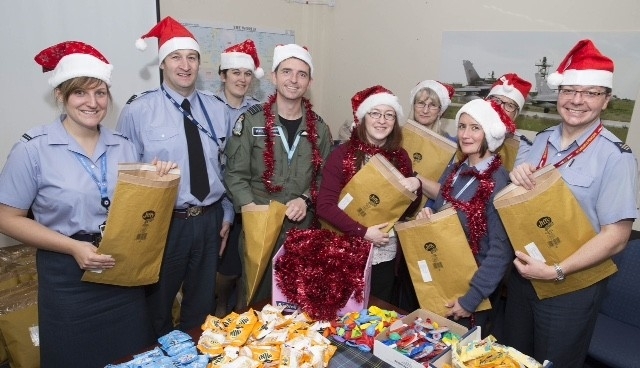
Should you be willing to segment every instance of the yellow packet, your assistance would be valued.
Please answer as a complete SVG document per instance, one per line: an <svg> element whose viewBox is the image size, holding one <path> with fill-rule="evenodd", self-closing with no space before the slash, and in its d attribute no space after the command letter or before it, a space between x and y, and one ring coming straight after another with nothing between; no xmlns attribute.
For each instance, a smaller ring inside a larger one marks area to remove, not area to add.
<svg viewBox="0 0 640 368"><path fill-rule="evenodd" d="M281 351L280 347L275 346L257 345L249 346L252 356L251 354L252 359L266 365L276 363L280 361Z"/></svg>
<svg viewBox="0 0 640 368"><path fill-rule="evenodd" d="M253 309L250 310L240 315L229 325L227 337L230 345L235 346L240 346L244 344L250 336L254 326L258 320L256 315Z"/></svg>

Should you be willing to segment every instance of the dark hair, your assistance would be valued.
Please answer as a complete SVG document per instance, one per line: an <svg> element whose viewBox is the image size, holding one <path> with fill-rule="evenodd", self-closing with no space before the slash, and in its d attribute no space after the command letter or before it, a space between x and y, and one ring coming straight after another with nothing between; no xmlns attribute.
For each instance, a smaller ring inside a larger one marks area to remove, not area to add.
<svg viewBox="0 0 640 368"><path fill-rule="evenodd" d="M107 89L107 93L110 104L112 102L112 98L109 87L103 80L92 77L82 76L78 77L72 78L61 83L54 89L60 92L62 99L61 103L65 104L67 103L70 95L76 91L82 89L88 89L95 88L99 86L104 83Z"/></svg>

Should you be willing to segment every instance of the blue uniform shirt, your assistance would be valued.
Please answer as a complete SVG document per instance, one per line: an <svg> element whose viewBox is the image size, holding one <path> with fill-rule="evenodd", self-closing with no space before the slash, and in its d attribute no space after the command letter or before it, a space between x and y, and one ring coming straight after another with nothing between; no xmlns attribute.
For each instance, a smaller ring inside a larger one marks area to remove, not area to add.
<svg viewBox="0 0 640 368"><path fill-rule="evenodd" d="M186 137L184 130L183 115L178 109L164 94L160 88L146 93L128 102L122 110L118 122L117 129L134 142L139 154L139 161L150 162L155 158L160 160L176 162L181 172L181 179L175 208L185 208L191 206L204 206L209 205L223 198L225 190L221 180L222 176L219 158L219 150L224 149L228 128L225 124L225 104L213 96L197 91L187 97L191 105L192 116L208 131L209 126L203 110L203 105L206 110L211 122L217 138L215 142L206 133L199 131L204 151L209 180L210 192L205 199L201 202L190 193L190 181L189 166ZM233 222L233 205L228 201L223 201L224 215L224 221ZM165 84L163 85L166 91L179 105L185 98Z"/></svg>
<svg viewBox="0 0 640 368"><path fill-rule="evenodd" d="M107 212L101 204L101 195L97 185L77 157L76 152L85 155L84 151L79 145L66 131L62 123L67 115L61 115L55 122L34 128L27 132L20 141L13 146L6 163L0 175L0 203L16 208L26 210L32 208L36 221L53 230L68 236L78 232L95 233L99 231L98 226L105 221ZM111 200L116 185L118 163L137 162L137 156L134 146L123 135L114 132L104 126L100 126L100 135L93 157L87 157L90 167L97 179L102 180L101 156L106 155L107 161L107 193Z"/></svg>
<svg viewBox="0 0 640 368"><path fill-rule="evenodd" d="M625 219L636 219L638 215L636 197L638 168L636 160L630 149L626 146L613 134L604 128L597 138L589 145L587 149L559 168L562 177L584 210L596 232L600 232L600 226L612 224ZM582 144L600 123L599 118L574 142L565 150L561 150L561 143L562 125L550 128L538 134L523 161L537 166L548 145L548 156L546 164L554 164L570 154ZM519 152L518 157L523 153Z"/></svg>
<svg viewBox="0 0 640 368"><path fill-rule="evenodd" d="M231 135L232 129L235 123L241 114L247 111L248 108L261 102L254 97L245 95L242 103L240 107L236 108L229 105L223 90L219 90L215 95L216 99L217 98L225 104L225 121L228 129L227 133L227 137Z"/></svg>

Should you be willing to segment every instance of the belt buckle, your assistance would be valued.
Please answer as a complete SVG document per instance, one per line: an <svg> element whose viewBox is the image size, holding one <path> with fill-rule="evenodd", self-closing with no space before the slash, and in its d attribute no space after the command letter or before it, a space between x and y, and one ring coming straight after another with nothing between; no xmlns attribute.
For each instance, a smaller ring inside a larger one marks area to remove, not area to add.
<svg viewBox="0 0 640 368"><path fill-rule="evenodd" d="M202 207L200 206L192 206L194 207L190 207L186 210L188 217L192 217L199 216L201 213L202 215Z"/></svg>

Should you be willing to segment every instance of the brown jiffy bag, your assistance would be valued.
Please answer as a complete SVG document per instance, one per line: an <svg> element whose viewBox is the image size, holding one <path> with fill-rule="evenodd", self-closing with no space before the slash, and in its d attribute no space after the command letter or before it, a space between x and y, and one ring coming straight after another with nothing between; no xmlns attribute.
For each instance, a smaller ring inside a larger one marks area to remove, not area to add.
<svg viewBox="0 0 640 368"><path fill-rule="evenodd" d="M585 243L597 234L587 216L558 171L552 164L534 172L536 186L531 191L511 183L495 195L494 204L504 225L514 250L523 252L550 265L560 262L571 255ZM587 287L615 273L618 269L610 258L586 270L568 275L565 280L561 282L538 280L531 281L539 298L543 299L564 294Z"/></svg>
<svg viewBox="0 0 640 368"><path fill-rule="evenodd" d="M416 194L409 191L398 182L405 177L381 154L376 154L354 175L341 191L338 206L352 219L367 227L387 222L390 224L382 231L387 232L391 230L393 226L416 198ZM322 227L339 233L341 232L322 220Z"/></svg>
<svg viewBox="0 0 640 368"><path fill-rule="evenodd" d="M180 170L172 170L164 176L158 176L154 165L135 163L123 163L118 166L118 180L109 210L106 225L98 251L112 256L116 262L115 267L98 272L86 271L81 280L123 286L138 286L151 284L158 281L167 236L177 195L180 178Z"/></svg>
<svg viewBox="0 0 640 368"><path fill-rule="evenodd" d="M456 152L457 148L456 143L446 138L410 119L402 127L403 140L402 141L402 146L408 153L412 161L412 166L414 170L422 176L433 181L437 182Z"/></svg>
<svg viewBox="0 0 640 368"><path fill-rule="evenodd" d="M416 294L421 308L443 316L450 310L444 305L466 294L470 287L470 282L478 267L455 209L450 207L432 215L430 219L424 218L396 224L395 229L398 236ZM487 310L491 308L490 300L484 299L475 311Z"/></svg>
<svg viewBox="0 0 640 368"><path fill-rule="evenodd" d="M272 258L272 254L285 217L286 205L276 201L271 201L269 205L257 205L242 208L242 213L243 229L245 238L244 253L240 256L244 258L243 265L247 283L246 288L248 301L252 300L259 286L267 267Z"/></svg>

